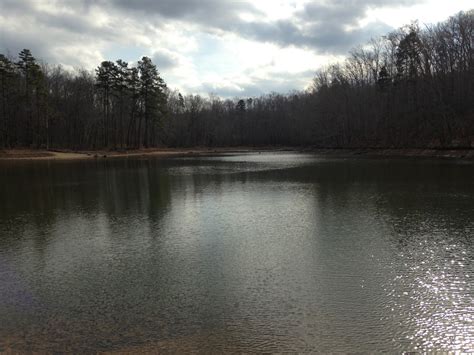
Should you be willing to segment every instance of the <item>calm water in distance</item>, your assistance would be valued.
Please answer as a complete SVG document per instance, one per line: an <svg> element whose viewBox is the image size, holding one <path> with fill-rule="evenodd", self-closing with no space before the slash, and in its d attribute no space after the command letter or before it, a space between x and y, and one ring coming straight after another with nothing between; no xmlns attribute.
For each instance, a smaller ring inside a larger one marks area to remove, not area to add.
<svg viewBox="0 0 474 355"><path fill-rule="evenodd" d="M59 162L0 162L0 350L11 348L23 351L91 351L152 348L203 351L394 352L424 350L474 351L474 166L472 162L420 159L348 159L289 153L266 153L166 159L145 158Z"/></svg>

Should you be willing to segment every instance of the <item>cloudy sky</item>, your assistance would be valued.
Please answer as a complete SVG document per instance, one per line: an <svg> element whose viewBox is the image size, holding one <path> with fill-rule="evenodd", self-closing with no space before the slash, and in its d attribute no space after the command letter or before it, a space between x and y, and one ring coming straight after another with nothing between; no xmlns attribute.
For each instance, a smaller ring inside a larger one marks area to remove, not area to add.
<svg viewBox="0 0 474 355"><path fill-rule="evenodd" d="M70 69L81 67L92 69L103 60L122 59L132 63L144 55L152 57L169 86L187 93L212 93L227 97L256 95L273 91L284 92L303 89L309 84L316 68L343 57L353 47L417 19L423 24L441 21L456 13L473 7L471 0L285 0L244 0L240 1L220 0L0 0L0 53L15 55L23 48L30 48L35 56L51 64L61 64Z"/></svg>

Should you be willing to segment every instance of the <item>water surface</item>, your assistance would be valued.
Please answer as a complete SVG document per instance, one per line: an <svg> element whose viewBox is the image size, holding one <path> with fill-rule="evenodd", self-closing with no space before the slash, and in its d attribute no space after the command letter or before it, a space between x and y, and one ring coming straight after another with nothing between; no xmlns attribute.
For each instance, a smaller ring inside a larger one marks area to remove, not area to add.
<svg viewBox="0 0 474 355"><path fill-rule="evenodd" d="M474 164L468 162L424 159L348 159L289 153L269 153L164 159L129 159L59 162L0 162L0 350L11 348L22 351L100 351L155 348L202 351L393 352L423 350L474 351L474 244Z"/></svg>

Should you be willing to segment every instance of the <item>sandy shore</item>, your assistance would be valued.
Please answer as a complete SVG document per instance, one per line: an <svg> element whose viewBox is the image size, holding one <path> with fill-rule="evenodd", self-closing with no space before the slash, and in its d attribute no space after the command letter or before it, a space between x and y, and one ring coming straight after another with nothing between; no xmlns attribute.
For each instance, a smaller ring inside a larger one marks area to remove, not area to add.
<svg viewBox="0 0 474 355"><path fill-rule="evenodd" d="M199 155L226 153L234 153L255 151L251 148L227 148L211 149L203 148L181 149L172 149L165 148L161 149L146 149L126 151L74 151L46 150L20 149L0 150L0 160L70 160L93 159L115 158L138 157L161 157L176 156Z"/></svg>
<svg viewBox="0 0 474 355"><path fill-rule="evenodd" d="M463 159L474 160L474 149L366 149L330 149L287 147L230 147L226 148L200 148L178 149L165 148L157 149L146 149L126 151L74 151L52 150L17 149L7 150L0 150L0 161L11 160L69 160L119 158L134 157L159 157L203 155L236 153L259 152L268 152L287 151L311 153L330 156L391 157L427 157L440 158Z"/></svg>

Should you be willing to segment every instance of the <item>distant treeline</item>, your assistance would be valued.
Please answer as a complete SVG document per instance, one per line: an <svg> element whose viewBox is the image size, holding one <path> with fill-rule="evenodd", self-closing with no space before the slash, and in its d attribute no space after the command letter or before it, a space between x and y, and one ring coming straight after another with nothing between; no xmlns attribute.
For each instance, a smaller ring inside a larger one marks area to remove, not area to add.
<svg viewBox="0 0 474 355"><path fill-rule="evenodd" d="M412 24L354 49L343 63L337 63L317 72L311 90L282 95L276 93L254 98L222 99L216 96L182 95L178 92L169 90L151 60L145 56L132 68L123 60L103 62L93 73L82 69L73 73L58 66L40 65L26 48L16 60L0 54L0 147L27 147L83 149L124 149L146 147L171 146L296 145L339 148L366 147L470 147L474 145L474 74L473 51L474 11L462 12L442 23L422 27Z"/></svg>

